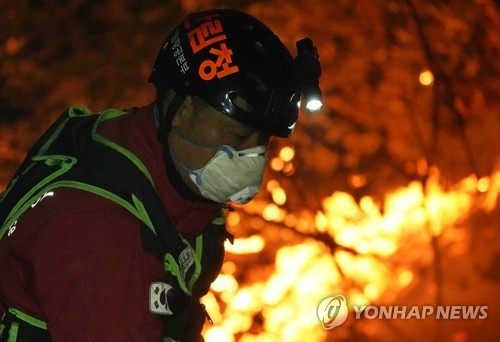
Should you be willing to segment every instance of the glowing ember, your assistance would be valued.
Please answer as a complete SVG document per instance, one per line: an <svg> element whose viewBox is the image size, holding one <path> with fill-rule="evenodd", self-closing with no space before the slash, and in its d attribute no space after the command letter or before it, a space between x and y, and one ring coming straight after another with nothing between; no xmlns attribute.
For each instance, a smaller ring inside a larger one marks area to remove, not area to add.
<svg viewBox="0 0 500 342"><path fill-rule="evenodd" d="M431 86L434 81L434 77L431 71L429 70L425 70L420 74L419 79L420 83L425 86Z"/></svg>

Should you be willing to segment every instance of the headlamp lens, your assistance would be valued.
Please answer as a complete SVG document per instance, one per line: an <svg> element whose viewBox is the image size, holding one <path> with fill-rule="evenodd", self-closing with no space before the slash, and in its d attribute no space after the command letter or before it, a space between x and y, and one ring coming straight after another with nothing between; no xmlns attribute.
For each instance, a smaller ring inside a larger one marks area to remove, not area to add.
<svg viewBox="0 0 500 342"><path fill-rule="evenodd" d="M321 90L319 87L319 78L321 75L321 67L319 61L319 56L316 48L313 44L311 39L305 38L296 43L298 54L297 58L295 60L295 70L305 104L306 109L310 112L314 112L319 110L323 107Z"/></svg>
<svg viewBox="0 0 500 342"><path fill-rule="evenodd" d="M311 112L313 112L317 111L321 109L323 105L320 99L310 99L306 104L306 109Z"/></svg>

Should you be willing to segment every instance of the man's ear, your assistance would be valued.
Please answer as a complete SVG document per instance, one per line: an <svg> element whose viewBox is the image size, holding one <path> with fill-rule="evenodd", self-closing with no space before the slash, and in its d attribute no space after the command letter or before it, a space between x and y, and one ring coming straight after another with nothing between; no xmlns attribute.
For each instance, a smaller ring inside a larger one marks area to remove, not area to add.
<svg viewBox="0 0 500 342"><path fill-rule="evenodd" d="M171 127L176 128L190 123L190 119L193 114L194 107L193 106L193 101L191 96L186 96L183 103L182 104L172 119L171 126Z"/></svg>

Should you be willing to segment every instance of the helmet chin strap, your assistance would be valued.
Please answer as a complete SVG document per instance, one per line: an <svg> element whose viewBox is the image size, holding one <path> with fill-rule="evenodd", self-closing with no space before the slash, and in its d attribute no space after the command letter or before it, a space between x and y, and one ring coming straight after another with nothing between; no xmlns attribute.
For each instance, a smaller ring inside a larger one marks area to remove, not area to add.
<svg viewBox="0 0 500 342"><path fill-rule="evenodd" d="M165 110L163 107L163 100L165 92L158 92L158 96L156 102L155 119L157 126L157 137L158 141L162 144L166 144L168 134L171 128L171 123L173 118L183 103L186 97L186 95L175 93L167 108Z"/></svg>

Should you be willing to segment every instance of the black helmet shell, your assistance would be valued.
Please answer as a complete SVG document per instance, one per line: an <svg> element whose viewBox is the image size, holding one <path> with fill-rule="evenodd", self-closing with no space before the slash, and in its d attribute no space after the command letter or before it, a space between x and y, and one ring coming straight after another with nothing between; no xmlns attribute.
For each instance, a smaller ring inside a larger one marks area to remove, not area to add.
<svg viewBox="0 0 500 342"><path fill-rule="evenodd" d="M173 31L167 38L156 60L150 79L158 89L166 89L170 87L180 94L198 96L229 117L272 135L288 138L291 134L298 116L298 103L300 96L294 72L293 58L287 48L269 28L253 17L245 13L232 10L212 10L189 15Z"/></svg>

